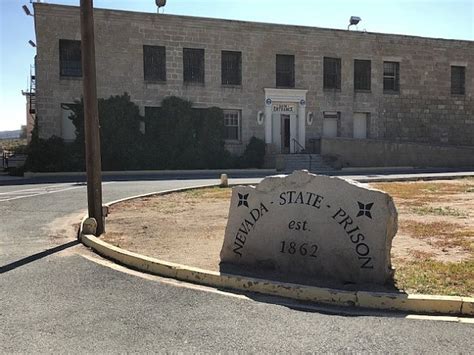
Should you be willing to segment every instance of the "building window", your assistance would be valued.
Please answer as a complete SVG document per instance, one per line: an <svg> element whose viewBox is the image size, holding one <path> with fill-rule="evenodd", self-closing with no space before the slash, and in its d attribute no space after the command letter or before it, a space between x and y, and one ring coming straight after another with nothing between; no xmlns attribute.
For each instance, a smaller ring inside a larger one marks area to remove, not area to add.
<svg viewBox="0 0 474 355"><path fill-rule="evenodd" d="M324 67L323 85L324 89L341 89L341 58L334 58L324 57L323 67Z"/></svg>
<svg viewBox="0 0 474 355"><path fill-rule="evenodd" d="M282 55L276 54L276 86L278 87L295 88L295 59L294 55Z"/></svg>
<svg viewBox="0 0 474 355"><path fill-rule="evenodd" d="M354 60L354 91L371 91L371 60Z"/></svg>
<svg viewBox="0 0 474 355"><path fill-rule="evenodd" d="M241 52L231 51L221 51L221 73L222 85L241 85Z"/></svg>
<svg viewBox="0 0 474 355"><path fill-rule="evenodd" d="M143 48L144 74L144 80L155 81L166 81L166 51L164 46L152 46L144 45Z"/></svg>
<svg viewBox="0 0 474 355"><path fill-rule="evenodd" d="M185 83L204 83L204 49L199 49L183 48L183 79Z"/></svg>
<svg viewBox="0 0 474 355"><path fill-rule="evenodd" d="M384 92L399 92L399 62L383 62L383 86Z"/></svg>
<svg viewBox="0 0 474 355"><path fill-rule="evenodd" d="M234 141L240 141L241 137L240 136L240 129L241 125L240 112L239 110L224 110L224 114L225 140Z"/></svg>
<svg viewBox="0 0 474 355"><path fill-rule="evenodd" d="M60 71L60 77L82 77L81 51L81 42L76 40L66 40L60 39L59 42Z"/></svg>
<svg viewBox="0 0 474 355"><path fill-rule="evenodd" d="M456 95L464 95L465 93L465 67L461 66L451 66L451 94Z"/></svg>
<svg viewBox="0 0 474 355"><path fill-rule="evenodd" d="M341 126L340 117L340 112L331 112L325 111L327 112L323 112L323 128L322 133L323 137L335 138L340 136L340 130Z"/></svg>
<svg viewBox="0 0 474 355"><path fill-rule="evenodd" d="M59 106L61 106L61 138L66 142L73 142L76 138L76 128L71 118L73 117L74 113L73 109L75 108L77 109L79 105L72 103L69 104L63 103Z"/></svg>

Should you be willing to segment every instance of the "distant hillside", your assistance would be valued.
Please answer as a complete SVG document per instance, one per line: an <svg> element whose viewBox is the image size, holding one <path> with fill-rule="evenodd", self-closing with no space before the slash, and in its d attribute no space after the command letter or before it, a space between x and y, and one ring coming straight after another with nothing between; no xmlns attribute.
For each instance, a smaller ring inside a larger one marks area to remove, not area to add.
<svg viewBox="0 0 474 355"><path fill-rule="evenodd" d="M0 131L0 139L10 139L19 138L21 133L21 130L14 130L12 131Z"/></svg>

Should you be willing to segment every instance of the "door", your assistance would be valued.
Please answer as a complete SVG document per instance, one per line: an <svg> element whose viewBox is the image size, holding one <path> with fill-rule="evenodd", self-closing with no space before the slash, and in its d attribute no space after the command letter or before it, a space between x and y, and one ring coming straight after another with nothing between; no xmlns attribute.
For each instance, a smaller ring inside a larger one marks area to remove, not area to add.
<svg viewBox="0 0 474 355"><path fill-rule="evenodd" d="M281 153L285 154L289 154L290 152L290 115L283 115L282 113L281 118Z"/></svg>
<svg viewBox="0 0 474 355"><path fill-rule="evenodd" d="M353 118L353 137L357 139L366 139L367 137L367 113L354 113Z"/></svg>
<svg viewBox="0 0 474 355"><path fill-rule="evenodd" d="M338 128L337 130L338 123L338 120L337 115L324 115L323 120L323 137L328 137L332 138L337 137Z"/></svg>

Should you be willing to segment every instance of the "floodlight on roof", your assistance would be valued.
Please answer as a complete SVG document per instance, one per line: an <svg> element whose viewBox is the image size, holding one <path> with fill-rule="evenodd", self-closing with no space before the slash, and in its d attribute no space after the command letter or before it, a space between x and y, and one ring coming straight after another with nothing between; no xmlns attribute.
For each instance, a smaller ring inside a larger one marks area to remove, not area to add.
<svg viewBox="0 0 474 355"><path fill-rule="evenodd" d="M22 8L26 15L29 16L33 16L29 9L26 5L23 5Z"/></svg>
<svg viewBox="0 0 474 355"><path fill-rule="evenodd" d="M361 20L361 18L357 16L351 16L350 19L348 27L348 31L351 25L357 25Z"/></svg>
<svg viewBox="0 0 474 355"><path fill-rule="evenodd" d="M34 42L31 40L28 41L28 42L34 49L36 46L35 42Z"/></svg>

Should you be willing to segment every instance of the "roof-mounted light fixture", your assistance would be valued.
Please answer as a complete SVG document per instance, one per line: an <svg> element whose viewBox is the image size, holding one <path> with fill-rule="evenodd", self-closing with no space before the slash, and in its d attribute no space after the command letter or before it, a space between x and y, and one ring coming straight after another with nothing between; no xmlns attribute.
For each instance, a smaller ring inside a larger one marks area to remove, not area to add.
<svg viewBox="0 0 474 355"><path fill-rule="evenodd" d="M164 7L166 4L166 0L155 0L155 1L157 8L157 12L159 13L160 8Z"/></svg>
<svg viewBox="0 0 474 355"><path fill-rule="evenodd" d="M35 42L34 42L31 40L28 41L28 42L34 49L36 46Z"/></svg>
<svg viewBox="0 0 474 355"><path fill-rule="evenodd" d="M33 15L30 11L28 7L25 5L23 5L22 8L26 15L29 16L33 16Z"/></svg>
<svg viewBox="0 0 474 355"><path fill-rule="evenodd" d="M350 26L355 25L357 25L361 20L361 18L357 16L351 16L350 19L349 24L347 29L349 30Z"/></svg>

